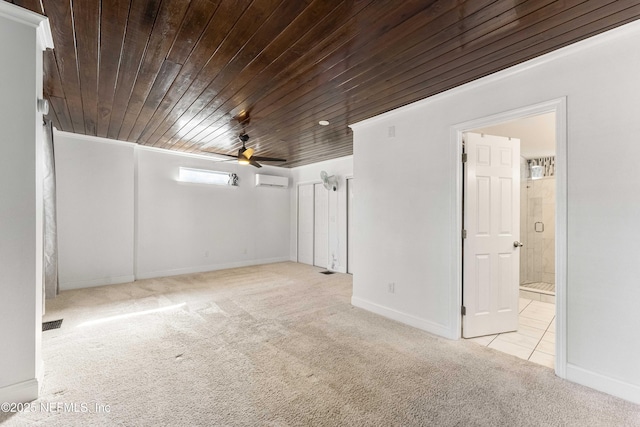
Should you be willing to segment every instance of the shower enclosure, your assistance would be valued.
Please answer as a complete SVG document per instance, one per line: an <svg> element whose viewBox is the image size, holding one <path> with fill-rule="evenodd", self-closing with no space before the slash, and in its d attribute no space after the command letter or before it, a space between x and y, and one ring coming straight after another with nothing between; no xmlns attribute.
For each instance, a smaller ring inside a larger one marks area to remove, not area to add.
<svg viewBox="0 0 640 427"><path fill-rule="evenodd" d="M547 157L538 159L521 160L521 240L524 244L520 253L520 290L555 296L555 179L554 175L555 157Z"/></svg>

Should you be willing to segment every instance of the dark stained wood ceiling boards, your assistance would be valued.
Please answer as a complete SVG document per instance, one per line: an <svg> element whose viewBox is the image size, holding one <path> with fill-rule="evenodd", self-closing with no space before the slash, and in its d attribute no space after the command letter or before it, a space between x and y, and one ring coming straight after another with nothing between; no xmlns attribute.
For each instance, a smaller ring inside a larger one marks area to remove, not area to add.
<svg viewBox="0 0 640 427"><path fill-rule="evenodd" d="M639 18L640 4L637 0L497 0L393 0L9 0L16 4L47 16L50 20L56 49L45 52L45 95L52 107L49 116L59 130L135 142L139 144L188 152L208 150L233 154L242 146L237 137L244 128L251 138L248 144L260 155L289 159L283 166L292 167L352 154L352 135L347 125L433 95ZM241 125L236 118L248 113L250 122ZM329 120L330 126L318 126L318 120Z"/></svg>

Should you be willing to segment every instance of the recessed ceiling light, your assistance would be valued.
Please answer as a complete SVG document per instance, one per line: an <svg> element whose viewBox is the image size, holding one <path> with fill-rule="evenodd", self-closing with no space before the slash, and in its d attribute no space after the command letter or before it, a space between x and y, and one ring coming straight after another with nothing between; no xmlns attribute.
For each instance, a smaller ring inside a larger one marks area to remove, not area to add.
<svg viewBox="0 0 640 427"><path fill-rule="evenodd" d="M319 121L319 123L318 121L319 125L326 126L330 124L329 121L323 120Z"/></svg>

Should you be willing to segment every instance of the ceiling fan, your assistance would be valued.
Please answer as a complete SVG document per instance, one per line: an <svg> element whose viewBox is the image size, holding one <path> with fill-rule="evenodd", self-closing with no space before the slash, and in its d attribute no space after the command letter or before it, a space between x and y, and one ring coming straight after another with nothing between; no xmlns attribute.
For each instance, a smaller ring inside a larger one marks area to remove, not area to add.
<svg viewBox="0 0 640 427"><path fill-rule="evenodd" d="M285 162L286 159L258 156L253 155L255 151L253 148L246 148L245 144L249 139L249 135L243 132L238 137L242 143L242 147L238 151L238 155L236 156L205 150L201 150L203 151L217 155L229 157L233 159L237 159L238 163L243 164L250 164L255 167L260 168L263 166L257 161L280 162Z"/></svg>
<svg viewBox="0 0 640 427"><path fill-rule="evenodd" d="M250 122L249 110L242 110L239 115L234 118L242 127L242 132L238 137L242 143L242 147L238 151L238 155L236 156L205 150L200 150L202 151L222 156L229 157L233 159L237 159L238 163L243 164L250 164L255 167L260 168L262 167L258 161L278 162L285 162L287 159L272 158L268 157L256 156L253 155L255 151L253 148L246 148L246 143L249 139L249 136L246 132L246 126L248 126Z"/></svg>

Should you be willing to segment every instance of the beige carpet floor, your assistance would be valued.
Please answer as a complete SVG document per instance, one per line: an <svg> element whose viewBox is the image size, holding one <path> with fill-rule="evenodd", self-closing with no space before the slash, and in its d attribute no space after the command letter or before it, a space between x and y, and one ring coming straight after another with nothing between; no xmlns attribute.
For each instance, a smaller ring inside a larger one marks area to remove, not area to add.
<svg viewBox="0 0 640 427"><path fill-rule="evenodd" d="M43 356L47 368L41 397L36 403L58 409L0 415L0 424L11 426L91 426L95 425L148 426L482 426L640 426L640 406L557 378L550 369L468 342L443 339L350 306L351 275L321 275L320 269L293 263L276 264L173 277L66 292L48 304L46 321L64 317L63 328L43 333ZM109 410L96 413L96 405Z"/></svg>

